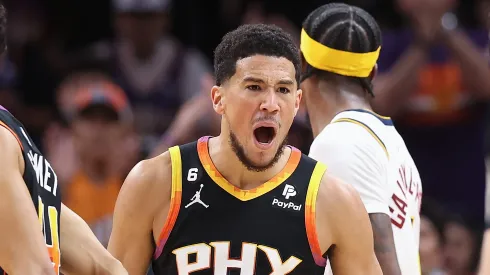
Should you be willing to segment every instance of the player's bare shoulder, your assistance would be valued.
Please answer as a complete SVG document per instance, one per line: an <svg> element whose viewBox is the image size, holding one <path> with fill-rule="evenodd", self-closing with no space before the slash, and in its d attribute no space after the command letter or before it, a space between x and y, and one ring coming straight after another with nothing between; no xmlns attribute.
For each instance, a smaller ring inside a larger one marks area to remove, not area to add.
<svg viewBox="0 0 490 275"><path fill-rule="evenodd" d="M13 131L8 128L0 126L0 151L4 153L2 153L2 161L10 161L14 159L18 161L14 164L22 174L24 170L24 165L21 147L22 146L18 138Z"/></svg>
<svg viewBox="0 0 490 275"><path fill-rule="evenodd" d="M120 196L122 200L126 197L127 199L132 201L131 205L138 205L139 210L151 214L156 215L157 211L169 203L171 194L171 160L169 152L167 151L153 158L140 161L131 171L127 177L121 189Z"/></svg>
<svg viewBox="0 0 490 275"><path fill-rule="evenodd" d="M367 214L357 191L350 185L330 175L329 176L328 170L323 176L318 192L316 203L317 215L316 213L317 225L317 232L322 250L322 251L326 251L330 246L335 244L335 240L342 228L341 224L350 223L346 220L359 215L366 215L367 219Z"/></svg>

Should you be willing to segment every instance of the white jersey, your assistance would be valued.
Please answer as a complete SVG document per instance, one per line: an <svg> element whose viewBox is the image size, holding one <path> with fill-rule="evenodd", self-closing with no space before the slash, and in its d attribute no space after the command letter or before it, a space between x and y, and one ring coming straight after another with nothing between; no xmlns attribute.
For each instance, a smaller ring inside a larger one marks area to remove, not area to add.
<svg viewBox="0 0 490 275"><path fill-rule="evenodd" d="M420 211L422 192L420 176L412 158L402 138L396 130L389 118L380 116L365 110L349 110L340 113L331 121L315 139L311 146L309 156L326 164L330 174L355 187L358 191L368 213L384 213L391 217L393 233L398 261L403 275L415 275L420 274L420 267L418 254L419 248L420 222ZM327 273L331 271L327 267Z"/></svg>

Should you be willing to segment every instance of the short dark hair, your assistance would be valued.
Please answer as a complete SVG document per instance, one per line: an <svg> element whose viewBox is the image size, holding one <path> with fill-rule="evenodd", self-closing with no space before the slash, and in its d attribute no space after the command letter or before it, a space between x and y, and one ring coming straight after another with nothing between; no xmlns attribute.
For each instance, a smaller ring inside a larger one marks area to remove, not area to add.
<svg viewBox="0 0 490 275"><path fill-rule="evenodd" d="M356 53L366 53L375 51L381 46L382 40L380 27L372 16L361 8L341 3L331 3L322 6L310 13L303 24L303 28L308 35L316 41L328 47L339 50ZM372 85L370 77L358 77L342 76L358 83L372 95ZM307 64L305 76L316 74L327 76L334 73L319 70Z"/></svg>
<svg viewBox="0 0 490 275"><path fill-rule="evenodd" d="M225 81L231 78L236 73L236 62L241 59L255 55L261 55L279 57L284 57L293 63L295 70L295 77L298 85L301 71L300 68L301 65L300 60L299 50L290 35L279 27L272 25L256 24L243 25L232 31L227 33L222 39L221 43L217 46L214 52L214 65L216 84L220 85Z"/></svg>
<svg viewBox="0 0 490 275"><path fill-rule="evenodd" d="M4 53L5 52L7 48L7 42L6 44L7 37L6 39L7 17L7 11L5 7L0 3L0 54Z"/></svg>

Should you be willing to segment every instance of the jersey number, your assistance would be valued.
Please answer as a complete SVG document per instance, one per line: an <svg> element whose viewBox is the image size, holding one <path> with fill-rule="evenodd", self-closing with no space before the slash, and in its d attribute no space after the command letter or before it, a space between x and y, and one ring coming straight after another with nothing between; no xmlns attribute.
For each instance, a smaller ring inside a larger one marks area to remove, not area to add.
<svg viewBox="0 0 490 275"><path fill-rule="evenodd" d="M48 252L54 268L56 275L59 275L60 263L60 250L58 234L58 212L56 208L52 206L48 206L46 210L41 197L38 198L39 202L38 213L39 221L43 231L45 238L45 242L48 249ZM48 244L48 240L47 235L50 234L51 244ZM45 221L45 209L47 212L48 222Z"/></svg>
<svg viewBox="0 0 490 275"><path fill-rule="evenodd" d="M187 181L193 182L191 181L196 181L197 179L198 173L197 175L198 169L199 168L190 168L188 171Z"/></svg>

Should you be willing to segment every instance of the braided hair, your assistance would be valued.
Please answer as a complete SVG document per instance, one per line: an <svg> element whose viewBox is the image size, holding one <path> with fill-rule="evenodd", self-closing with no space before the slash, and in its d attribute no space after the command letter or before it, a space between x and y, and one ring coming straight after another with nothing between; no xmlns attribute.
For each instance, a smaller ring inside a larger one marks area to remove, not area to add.
<svg viewBox="0 0 490 275"><path fill-rule="evenodd" d="M381 30L374 18L368 13L360 8L341 3L331 3L322 6L313 11L306 19L303 24L303 28L310 37L316 41L330 48L343 51L357 53L366 53L376 51L381 45ZM341 76L351 81L359 83L367 92L373 96L371 77L361 77ZM303 80L314 74L327 79L330 76L337 74L317 69L308 64L306 67L306 71L301 80Z"/></svg>

